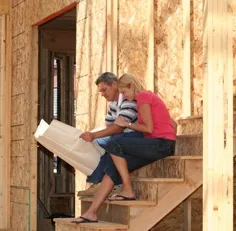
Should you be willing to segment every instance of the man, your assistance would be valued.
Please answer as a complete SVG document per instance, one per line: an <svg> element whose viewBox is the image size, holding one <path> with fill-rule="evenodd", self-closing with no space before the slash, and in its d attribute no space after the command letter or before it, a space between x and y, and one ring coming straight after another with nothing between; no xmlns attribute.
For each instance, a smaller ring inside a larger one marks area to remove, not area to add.
<svg viewBox="0 0 236 231"><path fill-rule="evenodd" d="M95 139L98 144L105 149L106 145L108 142L111 136L120 136L124 132L132 132L132 130L123 128L119 126L114 124L116 118L120 116L124 117L128 121L132 123L137 122L137 116L136 101L131 102L127 100L123 100L122 95L118 93L117 80L117 76L110 72L106 72L99 76L95 83L97 84L98 90L105 99L110 103L108 112L105 118L105 122L106 126L102 129L97 131L92 131L81 134L81 138L88 142L90 142ZM86 190L78 192L78 196L93 196L99 188L99 183L101 182L104 175L104 171L105 165L104 156L101 156L100 162L98 166L90 176L89 175L86 182L93 184ZM119 190L120 186L114 188L113 193Z"/></svg>

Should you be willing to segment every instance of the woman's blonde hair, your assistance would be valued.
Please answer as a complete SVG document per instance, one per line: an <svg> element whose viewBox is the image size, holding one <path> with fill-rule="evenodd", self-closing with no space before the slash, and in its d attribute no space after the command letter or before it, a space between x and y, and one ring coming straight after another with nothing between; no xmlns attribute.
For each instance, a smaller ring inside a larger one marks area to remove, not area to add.
<svg viewBox="0 0 236 231"><path fill-rule="evenodd" d="M133 84L135 89L135 92L139 92L145 89L144 88L142 85L133 75L129 74L125 73L127 74L123 74L118 80L118 86L119 90L121 88L130 88L131 84Z"/></svg>

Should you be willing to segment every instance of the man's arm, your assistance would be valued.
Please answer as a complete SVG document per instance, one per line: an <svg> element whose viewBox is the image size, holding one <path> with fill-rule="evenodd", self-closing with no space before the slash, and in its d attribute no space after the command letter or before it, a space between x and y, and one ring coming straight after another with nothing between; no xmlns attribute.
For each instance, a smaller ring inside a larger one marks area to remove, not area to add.
<svg viewBox="0 0 236 231"><path fill-rule="evenodd" d="M110 124L112 125L107 125L107 127L106 128L99 131L91 132L85 132L80 135L80 139L81 138L86 141L88 142L92 142L95 139L103 137L110 136L114 134L121 133L123 132L125 128L119 126L114 124Z"/></svg>
<svg viewBox="0 0 236 231"><path fill-rule="evenodd" d="M114 124L116 118L120 116L121 117L125 118L126 121L131 122L135 122L137 119L137 117L136 102L130 102L126 100L124 100L120 106L120 110L117 114L111 113L115 110L116 112L116 110L112 104L109 105L109 110L106 116L105 120L106 124L106 128L99 131L90 132L86 132L81 135L80 137L86 141L89 142L93 141L95 139L120 133L123 133L125 128L118 125Z"/></svg>
<svg viewBox="0 0 236 231"><path fill-rule="evenodd" d="M123 132L125 128L119 126L115 124L110 124L112 125L107 125L107 127L106 128L99 131L93 132L92 132L94 139L101 138L101 137L110 136L114 134L121 133Z"/></svg>

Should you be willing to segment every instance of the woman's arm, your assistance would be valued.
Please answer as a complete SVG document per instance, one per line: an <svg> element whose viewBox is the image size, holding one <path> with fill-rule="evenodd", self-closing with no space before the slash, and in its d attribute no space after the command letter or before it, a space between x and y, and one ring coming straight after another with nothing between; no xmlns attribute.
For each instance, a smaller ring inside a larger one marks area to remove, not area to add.
<svg viewBox="0 0 236 231"><path fill-rule="evenodd" d="M139 109L139 113L143 122L143 124L137 124L133 123L130 125L129 125L130 123L126 121L122 118L118 117L120 118L116 119L115 124L116 124L123 127L127 127L133 130L144 133L152 133L153 129L153 123L151 111L151 107L150 104L141 103Z"/></svg>

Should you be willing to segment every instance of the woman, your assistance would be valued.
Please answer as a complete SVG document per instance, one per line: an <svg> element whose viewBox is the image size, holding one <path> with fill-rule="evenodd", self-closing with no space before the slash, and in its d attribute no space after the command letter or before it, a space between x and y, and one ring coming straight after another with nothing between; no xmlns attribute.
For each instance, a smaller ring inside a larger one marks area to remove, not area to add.
<svg viewBox="0 0 236 231"><path fill-rule="evenodd" d="M109 152L116 167L122 179L123 186L121 192L117 195L109 199L112 200L120 200L135 199L135 195L132 189L130 176L128 169L128 164L124 157L127 155L142 158L153 162L174 154L176 135L172 120L164 103L159 97L150 91L144 90L142 86L132 75L125 74L118 80L118 86L119 90L127 100L137 100L138 120L138 124L129 123L122 118L121 117L116 120L115 124L123 127L127 127L135 131L144 133L144 138L140 138L132 137L128 139L122 138L116 140L112 140L107 147L107 152Z"/></svg>
<svg viewBox="0 0 236 231"><path fill-rule="evenodd" d="M121 136L118 138L111 138L110 142L107 145L106 150L110 155L106 155L107 161L110 165L112 159L117 170L116 174L110 175L105 174L100 187L90 207L81 217L77 218L74 222L78 223L89 222L97 222L97 211L108 195L111 191L117 178L121 177L122 182L123 184L121 192L117 195L110 197L109 200L136 200L135 195L132 189L130 175L129 173L141 167L158 160L174 154L176 135L173 122L163 101L156 95L150 91L144 90L142 86L132 75L124 74L118 81L118 86L119 90L127 100L137 100L138 118L139 124L129 123L120 117L115 122L117 125L130 128L135 131L144 133L144 137L141 136L137 137L128 136L130 137Z"/></svg>

